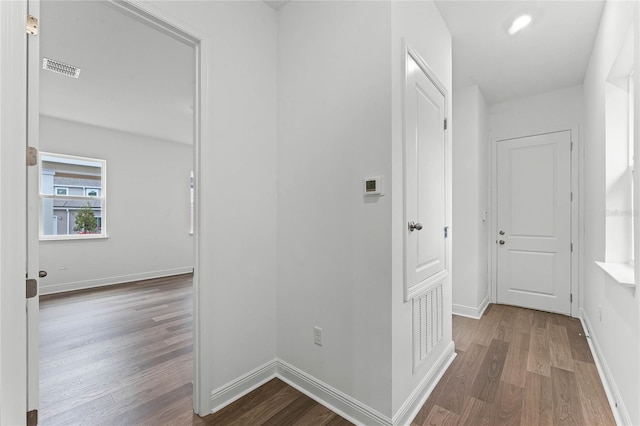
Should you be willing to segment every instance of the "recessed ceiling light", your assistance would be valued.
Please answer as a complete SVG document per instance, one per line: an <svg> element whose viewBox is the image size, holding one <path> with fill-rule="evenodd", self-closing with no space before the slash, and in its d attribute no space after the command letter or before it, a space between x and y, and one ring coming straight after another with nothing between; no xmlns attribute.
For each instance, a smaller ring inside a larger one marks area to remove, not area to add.
<svg viewBox="0 0 640 426"><path fill-rule="evenodd" d="M531 23L532 19L531 15L525 14L526 15L522 15L515 19L509 28L507 32L511 35L517 34L516 33L526 27Z"/></svg>

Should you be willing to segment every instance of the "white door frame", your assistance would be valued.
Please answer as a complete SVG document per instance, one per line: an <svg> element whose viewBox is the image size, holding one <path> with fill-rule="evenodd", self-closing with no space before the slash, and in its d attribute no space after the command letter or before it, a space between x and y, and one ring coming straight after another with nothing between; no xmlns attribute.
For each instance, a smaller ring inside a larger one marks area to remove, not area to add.
<svg viewBox="0 0 640 426"><path fill-rule="evenodd" d="M573 201L571 205L571 240L573 244L573 250L571 254L571 292L573 296L571 304L571 317L579 317L579 308L582 304L580 286L582 279L583 249L583 197L581 192L583 185L582 159L583 153L581 139L578 125L541 129L535 129L492 135L491 140L490 191L491 220L488 239L489 251L489 266L490 298L492 303L497 303L497 237L498 233L497 224L497 142L504 140L565 131L570 131L572 144L571 159L571 190L573 194Z"/></svg>
<svg viewBox="0 0 640 426"><path fill-rule="evenodd" d="M3 137L6 123L25 123L27 99L25 66L27 62L25 23L27 2L0 2L0 7L4 7L2 16L7 16L0 27L4 27L8 18L11 25L0 32L0 40L5 44L5 33L20 34L22 44L6 54L2 49L2 73L0 80L2 91L7 86L24 108L12 104L10 109L3 101L0 111L2 137L2 174L7 168L6 180L0 181L0 194L4 203L13 206L10 217L6 219L7 207L1 204L3 210L0 216L0 255L9 262L6 272L4 263L0 271L2 279L0 289L0 376L2 380L0 399L0 424L23 423L26 411L26 329L6 322L4 305L12 304L20 308L20 317L24 318L24 266L26 262L26 195L25 166L26 126L11 126L11 139ZM210 309L204 309L200 276L200 226L201 210L200 205L201 141L209 139L210 131L207 123L201 117L210 117L211 109L207 83L208 70L211 63L209 42L203 32L169 14L145 0L111 0L114 5L119 7L194 48L194 93L193 153L195 190L194 265L193 290L193 323L194 327L193 348L193 407L196 414L205 415L210 414L210 385L207 378L211 377L210 364L203 361L212 358L211 348L202 344L203 328L210 323ZM9 288L9 281L5 279L5 272L22 278L19 293ZM12 80L4 73L9 64L16 64L21 76ZM5 162L10 158L4 154L10 149L14 158L19 157L19 162L5 168ZM7 362L7 354L12 359L20 360L19 368ZM38 11L40 0L28 0ZM4 374L6 370L16 372L9 378ZM11 246L13 252L5 257L5 253L9 253L5 246ZM7 181L11 182L19 191L9 187ZM8 339L13 339L11 345L4 344ZM7 221L19 217L18 223ZM3 232L8 227L13 233ZM1 97L5 101L5 91ZM15 397L9 400L9 394Z"/></svg>
<svg viewBox="0 0 640 426"><path fill-rule="evenodd" d="M0 424L22 424L26 421L27 401L26 330L25 309L26 221L26 175L25 156L26 134L27 75L26 71L27 51L25 26L28 3L21 1L0 1L0 260Z"/></svg>

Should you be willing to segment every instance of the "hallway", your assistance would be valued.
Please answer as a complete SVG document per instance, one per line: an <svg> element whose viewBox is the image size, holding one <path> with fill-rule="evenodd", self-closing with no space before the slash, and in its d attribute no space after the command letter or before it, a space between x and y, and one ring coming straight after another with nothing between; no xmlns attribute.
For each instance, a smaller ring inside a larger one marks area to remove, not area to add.
<svg viewBox="0 0 640 426"><path fill-rule="evenodd" d="M433 425L438 424L459 425L541 425L564 424L591 425L616 425L579 319L565 316L504 305L491 304L480 320L457 316L453 316L453 333L457 356L413 421L412 425Z"/></svg>

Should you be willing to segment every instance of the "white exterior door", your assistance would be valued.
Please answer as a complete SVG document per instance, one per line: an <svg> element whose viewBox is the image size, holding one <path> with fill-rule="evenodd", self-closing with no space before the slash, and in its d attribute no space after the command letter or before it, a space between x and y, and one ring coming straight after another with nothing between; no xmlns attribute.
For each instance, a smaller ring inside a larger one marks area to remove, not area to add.
<svg viewBox="0 0 640 426"><path fill-rule="evenodd" d="M566 314L571 314L570 293L571 289L571 131L564 131L499 141L497 146L497 301L501 303Z"/></svg>
<svg viewBox="0 0 640 426"><path fill-rule="evenodd" d="M443 281L448 275L448 266L445 233L447 214L446 181L447 159L446 155L445 122L446 106L444 94L418 64L411 55L407 55L407 78L405 98L405 235L405 298L408 299L419 293L432 284Z"/></svg>

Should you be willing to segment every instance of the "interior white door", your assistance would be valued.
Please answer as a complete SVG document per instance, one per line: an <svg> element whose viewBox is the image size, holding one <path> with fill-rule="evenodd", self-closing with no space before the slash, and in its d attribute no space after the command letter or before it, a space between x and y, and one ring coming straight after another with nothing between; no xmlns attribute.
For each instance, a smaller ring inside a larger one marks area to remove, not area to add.
<svg viewBox="0 0 640 426"><path fill-rule="evenodd" d="M35 297L27 299L26 313L27 319L27 407L28 412L38 409L39 400L39 289ZM29 166L27 174L27 277L31 279L40 280L39 273L39 189L38 181L39 177L38 166ZM27 65L28 81L27 104L27 145L33 148L39 149L39 79L40 65L39 36L28 35L28 58ZM40 17L40 5L39 0L28 0L28 7L29 14L36 17Z"/></svg>
<svg viewBox="0 0 640 426"><path fill-rule="evenodd" d="M411 55L407 55L407 79L405 97L405 234L405 298L409 299L430 285L445 279L448 274L448 268L445 231L447 214L446 207L446 156L445 121L446 105L444 92L437 87L433 80Z"/></svg>
<svg viewBox="0 0 640 426"><path fill-rule="evenodd" d="M564 131L499 141L497 143L497 302L565 314L571 314L570 293L571 289L571 131Z"/></svg>

